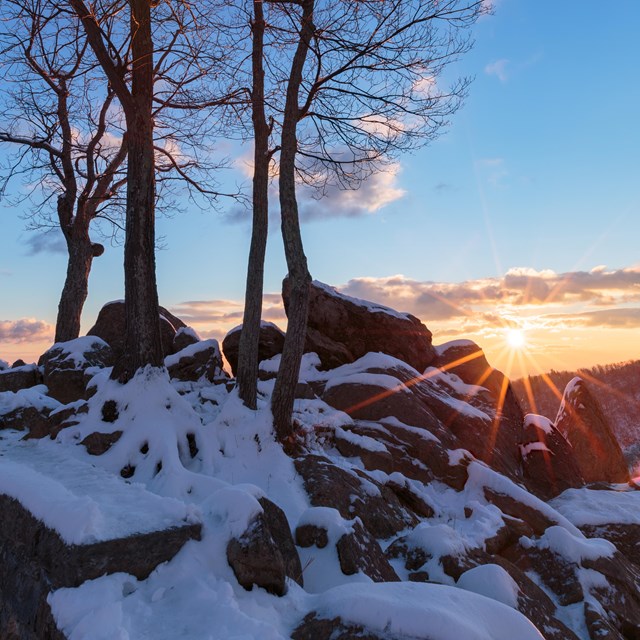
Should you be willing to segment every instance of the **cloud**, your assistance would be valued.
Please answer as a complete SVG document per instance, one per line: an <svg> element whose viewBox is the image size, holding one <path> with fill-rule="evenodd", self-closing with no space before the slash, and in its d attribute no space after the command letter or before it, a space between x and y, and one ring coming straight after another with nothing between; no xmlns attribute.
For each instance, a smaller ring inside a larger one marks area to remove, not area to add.
<svg viewBox="0 0 640 640"><path fill-rule="evenodd" d="M43 321L32 318L24 318L16 320L0 320L0 341L18 343L29 342L39 340L50 340L53 336L53 327L49 324Z"/></svg>
<svg viewBox="0 0 640 640"><path fill-rule="evenodd" d="M57 230L53 232L48 232L32 234L29 236L25 243L28 247L27 251L27 255L32 256L42 253L67 254L67 248L63 234Z"/></svg>
<svg viewBox="0 0 640 640"><path fill-rule="evenodd" d="M548 317L551 319L557 319L561 321L571 320L575 324L590 327L615 328L635 328L640 327L640 308L610 308L570 315L564 314L555 314Z"/></svg>
<svg viewBox="0 0 640 640"><path fill-rule="evenodd" d="M458 283L441 283L429 281L418 281L399 275L382 278L357 278L351 280L339 289L348 295L376 301L396 309L410 312L426 320L444 320L474 315L479 309L501 307L548 308L550 312L559 305L581 305L611 307L615 305L627 305L640 302L640 267L612 270L600 267L589 272L579 271L558 274L550 270L539 271L528 268L512 268L502 277L471 280Z"/></svg>
<svg viewBox="0 0 640 640"><path fill-rule="evenodd" d="M499 59L486 65L484 69L485 73L488 75L496 76L502 83L506 83L509 79L509 75L507 69L510 63L509 59Z"/></svg>
<svg viewBox="0 0 640 640"><path fill-rule="evenodd" d="M308 188L301 190L300 206L301 216L304 221L341 217L357 217L374 213L393 202L402 198L406 192L398 186L398 176L401 170L400 163L393 163L383 171L376 172L361 183L358 189L342 189L334 185L328 185L321 199L313 199L313 192Z"/></svg>

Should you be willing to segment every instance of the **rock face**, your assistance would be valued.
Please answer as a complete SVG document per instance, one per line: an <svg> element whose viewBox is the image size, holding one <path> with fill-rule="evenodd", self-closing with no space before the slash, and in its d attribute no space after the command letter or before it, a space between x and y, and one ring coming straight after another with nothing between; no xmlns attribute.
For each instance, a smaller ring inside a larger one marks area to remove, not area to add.
<svg viewBox="0 0 640 640"><path fill-rule="evenodd" d="M114 363L112 350L106 342L96 337L83 337L63 343L57 343L41 356L38 365L43 368L43 376L44 384L49 388L49 395L63 404L67 404L86 397L87 378L86 373L90 367L105 367L110 366Z"/></svg>
<svg viewBox="0 0 640 640"><path fill-rule="evenodd" d="M100 311L94 325L88 332L87 336L97 336L106 342L112 349L116 361L122 356L125 345L125 318L124 301L113 301L104 305ZM160 306L160 321L162 345L165 356L174 353L174 340L179 329L186 328L187 325L164 308Z"/></svg>
<svg viewBox="0 0 640 640"><path fill-rule="evenodd" d="M283 331L273 323L262 321L260 328L258 357L259 363L281 353L283 348L285 335ZM239 347L242 328L242 324L228 333L223 340L222 345L222 349L225 357L229 363L234 377L237 371Z"/></svg>
<svg viewBox="0 0 640 640"><path fill-rule="evenodd" d="M628 483L630 478L627 466L619 445L598 402L590 392L582 379L574 378L566 387L556 421L556 427L572 446L578 466L586 482L604 481L618 483Z"/></svg>
<svg viewBox="0 0 640 640"><path fill-rule="evenodd" d="M335 289L315 280L310 286L310 297L307 335L305 351L317 353L324 369L330 369L356 360L369 352L382 352L402 360L421 372L433 361L435 354L432 345L432 334L418 319L410 314L399 313L386 307L340 294ZM286 278L283 284L283 298L286 311L289 303L289 286Z"/></svg>
<svg viewBox="0 0 640 640"><path fill-rule="evenodd" d="M584 486L585 481L579 468L572 447L568 442L551 422L542 416L527 414L524 421L522 441L520 448L522 456L523 473L525 482L528 489L541 498L548 500L558 495L567 488Z"/></svg>

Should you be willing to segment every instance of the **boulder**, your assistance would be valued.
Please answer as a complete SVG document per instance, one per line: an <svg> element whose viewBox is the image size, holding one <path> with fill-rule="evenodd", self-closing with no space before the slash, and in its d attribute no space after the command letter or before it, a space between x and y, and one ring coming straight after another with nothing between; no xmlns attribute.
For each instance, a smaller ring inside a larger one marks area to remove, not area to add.
<svg viewBox="0 0 640 640"><path fill-rule="evenodd" d="M401 640L395 635L391 635L387 633L379 634L367 629L360 625L356 625L345 622L340 617L330 618L323 618L316 611L308 614L293 632L291 636L292 640Z"/></svg>
<svg viewBox="0 0 640 640"><path fill-rule="evenodd" d="M264 519L261 515L254 519L245 532L238 538L232 538L227 545L227 560L233 571L239 584L247 590L251 590L256 585L275 595L282 596L286 593L286 577L284 560L278 547L269 532Z"/></svg>
<svg viewBox="0 0 640 640"><path fill-rule="evenodd" d="M218 343L215 339L211 339L190 344L180 351L165 358L165 364L171 378L183 381L196 381L203 377L212 382L222 379L226 381L227 377L222 368L222 359Z"/></svg>
<svg viewBox="0 0 640 640"><path fill-rule="evenodd" d="M87 336L66 342L54 344L50 349L41 356L38 363L43 369L43 377L44 383L48 388L49 395L64 404L87 398L86 390L88 381L85 374L90 367L108 367L114 364L112 349L100 338Z"/></svg>
<svg viewBox="0 0 640 640"><path fill-rule="evenodd" d="M172 353L176 353L187 347L200 341L200 339L196 332L190 327L180 327L176 332L173 342Z"/></svg>
<svg viewBox="0 0 640 640"><path fill-rule="evenodd" d="M566 387L555 423L558 430L572 446L577 464L585 481L590 482L603 481L617 483L627 483L631 478L622 451L604 414L595 396L590 393L584 381L576 376Z"/></svg>
<svg viewBox="0 0 640 640"><path fill-rule="evenodd" d="M384 306L340 294L335 289L315 280L310 285L308 324L305 352L317 352L324 369L330 369L356 360L370 352L382 352L393 356L422 371L433 361L435 354L432 344L432 334L419 319L409 313L399 313ZM287 278L283 284L283 299L286 311L288 309L290 292Z"/></svg>
<svg viewBox="0 0 640 640"><path fill-rule="evenodd" d="M585 482L574 455L571 445L547 418L528 413L525 417L520 448L524 480L528 490L544 500L548 500L562 493L565 489L583 486Z"/></svg>
<svg viewBox="0 0 640 640"><path fill-rule="evenodd" d="M39 368L34 364L15 367L0 369L0 392L8 392L6 391L16 392L22 389L30 388L42 383L42 378Z"/></svg>
<svg viewBox="0 0 640 640"><path fill-rule="evenodd" d="M87 332L87 336L96 336L102 339L112 348L115 362L122 357L125 347L125 316L124 301L120 300L106 303L100 311L93 327ZM174 353L174 341L177 331L182 328L186 328L186 324L163 307L159 307L159 313L162 345L165 356Z"/></svg>
<svg viewBox="0 0 640 640"><path fill-rule="evenodd" d="M282 353L285 335L283 331L276 325L270 322L262 321L260 327L258 355L259 362L269 359L276 355ZM239 347L242 330L242 324L229 332L222 341L222 349L225 357L229 363L234 377L237 372Z"/></svg>

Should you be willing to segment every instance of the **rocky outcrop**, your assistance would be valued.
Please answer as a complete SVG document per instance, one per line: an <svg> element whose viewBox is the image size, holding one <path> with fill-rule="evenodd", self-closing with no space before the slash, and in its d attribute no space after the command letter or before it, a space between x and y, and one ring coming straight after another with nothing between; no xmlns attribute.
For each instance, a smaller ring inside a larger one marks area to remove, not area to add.
<svg viewBox="0 0 640 640"><path fill-rule="evenodd" d="M576 460L572 447L555 426L544 417L531 414L526 414L524 422L522 440L520 447L524 478L527 488L536 495L546 500L553 498L566 489L583 486L585 482Z"/></svg>
<svg viewBox="0 0 640 640"><path fill-rule="evenodd" d="M435 354L432 345L432 334L423 323L411 314L397 312L386 307L340 294L335 289L315 280L310 286L308 325L305 352L317 352L324 369L330 369L356 360L369 352L381 352L394 356L422 372L433 361ZM283 284L283 298L286 311L289 303L289 284L286 278Z"/></svg>
<svg viewBox="0 0 640 640"><path fill-rule="evenodd" d="M91 376L87 376L87 370L93 367L108 367L114 364L113 352L107 343L98 337L83 337L63 343L56 343L40 357L38 364L42 367L44 384L48 387L48 394L63 404L67 404L87 397L86 387Z"/></svg>
<svg viewBox="0 0 640 640"><path fill-rule="evenodd" d="M285 335L283 331L273 323L262 321L260 327L258 357L259 363L281 353L283 348ZM222 349L225 357L229 363L234 377L237 372L239 347L242 330L242 324L229 332L222 341Z"/></svg>
<svg viewBox="0 0 640 640"><path fill-rule="evenodd" d="M120 300L107 303L101 309L94 325L87 333L88 336L97 336L106 342L112 349L116 361L123 355L125 344L125 316L124 301ZM159 307L160 312L159 316L163 351L165 356L175 353L174 341L177 331L182 328L186 328L186 324L163 307ZM180 346L180 342L175 346Z"/></svg>
<svg viewBox="0 0 640 640"><path fill-rule="evenodd" d="M627 483L630 479L628 469L620 447L606 418L597 400L589 391L584 381L576 376L567 386L555 423L557 428L571 445L578 466L586 482L604 481L618 483Z"/></svg>

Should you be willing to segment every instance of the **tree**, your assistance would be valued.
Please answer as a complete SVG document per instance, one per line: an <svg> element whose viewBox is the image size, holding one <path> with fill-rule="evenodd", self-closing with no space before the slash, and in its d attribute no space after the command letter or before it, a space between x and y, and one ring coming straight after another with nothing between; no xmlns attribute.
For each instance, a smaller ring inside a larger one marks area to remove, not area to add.
<svg viewBox="0 0 640 640"><path fill-rule="evenodd" d="M93 258L103 252L103 246L90 240L90 232L100 221L110 221L117 234L121 229L127 201L121 195L127 182L127 150L129 137L115 86L131 87L132 77L132 31L117 6L102 4L93 12L100 17L99 28L122 81L119 86L108 81L95 57L80 22L66 0L6 0L0 57L9 86L0 99L3 114L0 118L0 142L9 143L16 151L5 165L4 189L13 178L22 177L34 207L29 213L32 228L61 228L68 247L68 268L56 322L56 342L78 337L82 310L88 291L88 280ZM212 70L217 61L202 48L211 44L210 34L200 33L193 11L170 7L156 19L153 76L153 144L156 179L156 211L176 210L174 195L187 193L192 202L214 204L220 193L215 190L214 173L224 164L211 157L207 133L210 128L201 107L207 102L210 107L225 101L211 94L221 86Z"/></svg>
<svg viewBox="0 0 640 640"><path fill-rule="evenodd" d="M328 0L324 2L301 0L286 2L272 0L290 26L282 31L296 43L289 74L285 81L286 97L280 127L280 191L281 225L291 288L287 335L272 399L274 425L280 441L290 440L293 434L292 411L306 331L310 277L301 237L295 186L301 182L321 187L335 180L342 187L355 187L369 174L383 167L399 154L433 140L462 102L469 83L467 79L458 80L447 90L440 89L437 82L444 70L470 47L468 29L486 8L482 0Z"/></svg>
<svg viewBox="0 0 640 640"><path fill-rule="evenodd" d="M13 88L5 93L3 101L4 126L0 131L0 139L18 150L7 163L3 191L14 174L23 174L29 182L39 184L44 193L35 210L41 215L35 225L49 223L47 207L54 197L57 223L64 236L68 253L67 273L59 304L55 334L55 342L70 340L79 336L82 309L88 293L88 279L93 259L103 253L103 245L91 241L90 225L102 214L124 183L122 169L127 153L127 139L110 123L114 94L112 90L97 85L91 75L91 65L87 60L86 45L76 30L52 3L42 3L37 0L15 2L8 0L5 4L5 24L8 28L2 35L5 76L13 79Z"/></svg>
<svg viewBox="0 0 640 640"><path fill-rule="evenodd" d="M88 43L94 53L121 105L125 116L129 156L136 160L127 163L127 184L124 268L125 274L125 318L126 324L125 355L113 370L113 377L125 381L131 378L137 369L149 365L158 367L163 365L163 360L155 266L155 197L154 128L153 118L154 78L151 0L129 0L131 53L131 88L127 85L122 61L111 57L113 50L101 29L95 7L90 11L82 0L68 0L84 29Z"/></svg>

